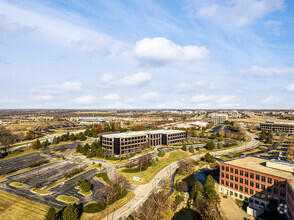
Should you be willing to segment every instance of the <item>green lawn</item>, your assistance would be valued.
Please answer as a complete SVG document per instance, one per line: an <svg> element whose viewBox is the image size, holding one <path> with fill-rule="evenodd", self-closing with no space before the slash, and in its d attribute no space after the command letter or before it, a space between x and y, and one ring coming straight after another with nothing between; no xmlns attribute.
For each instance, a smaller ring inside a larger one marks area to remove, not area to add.
<svg viewBox="0 0 294 220"><path fill-rule="evenodd" d="M141 172L140 173L137 167L129 169L127 168L122 168L118 170L119 173L127 177L130 181L132 184L139 185L145 184L152 180L157 173L165 167L174 162L190 156L191 155L187 152L182 152L178 150L176 151L170 152L170 154L168 158L166 158L162 159L157 162L157 166L155 167L150 166L145 170ZM142 179L142 181L138 181L132 180L130 178L135 176L138 177Z"/></svg>

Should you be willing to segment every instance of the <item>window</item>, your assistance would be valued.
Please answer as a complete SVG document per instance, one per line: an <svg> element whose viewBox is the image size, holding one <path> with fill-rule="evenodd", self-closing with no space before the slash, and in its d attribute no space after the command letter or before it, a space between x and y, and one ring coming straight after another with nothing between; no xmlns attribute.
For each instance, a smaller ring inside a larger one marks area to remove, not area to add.
<svg viewBox="0 0 294 220"><path fill-rule="evenodd" d="M243 191L243 186L239 186L240 191Z"/></svg>
<svg viewBox="0 0 294 220"><path fill-rule="evenodd" d="M240 175L243 176L243 172L244 171L240 170Z"/></svg>
<svg viewBox="0 0 294 220"><path fill-rule="evenodd" d="M230 183L230 187L233 188L233 183Z"/></svg>
<svg viewBox="0 0 294 220"><path fill-rule="evenodd" d="M233 173L233 168L230 168L230 172Z"/></svg>
<svg viewBox="0 0 294 220"><path fill-rule="evenodd" d="M238 177L235 177L235 181L238 182Z"/></svg>
<svg viewBox="0 0 294 220"><path fill-rule="evenodd" d="M221 173L221 177L224 177L224 173Z"/></svg>
<svg viewBox="0 0 294 220"><path fill-rule="evenodd" d="M228 181L226 181L226 186L228 186Z"/></svg>
<svg viewBox="0 0 294 220"><path fill-rule="evenodd" d="M248 189L249 188L245 187L245 193L248 193Z"/></svg>
<svg viewBox="0 0 294 220"><path fill-rule="evenodd" d="M260 176L256 174L256 180L260 180Z"/></svg>
<svg viewBox="0 0 294 220"><path fill-rule="evenodd" d="M239 198L242 199L243 199L243 197L240 193Z"/></svg>
<svg viewBox="0 0 294 220"><path fill-rule="evenodd" d="M233 194L232 190L231 192L230 190L230 196L234 195Z"/></svg>
<svg viewBox="0 0 294 220"><path fill-rule="evenodd" d="M253 200L252 198L251 198L249 198L249 202L251 202L252 204Z"/></svg>
<svg viewBox="0 0 294 220"><path fill-rule="evenodd" d="M221 184L224 184L224 180L221 180Z"/></svg>
<svg viewBox="0 0 294 220"><path fill-rule="evenodd" d="M250 190L250 194L253 195L254 193L254 192L251 188Z"/></svg>
<svg viewBox="0 0 294 220"><path fill-rule="evenodd" d="M250 186L253 187L254 187L254 182L252 181L250 181Z"/></svg>
<svg viewBox="0 0 294 220"><path fill-rule="evenodd" d="M228 172L229 171L229 167L226 167L226 171Z"/></svg>
<svg viewBox="0 0 294 220"><path fill-rule="evenodd" d="M260 195L259 192L256 192L255 195L257 197L261 196Z"/></svg>
<svg viewBox="0 0 294 220"><path fill-rule="evenodd" d="M280 182L280 187L284 187L283 188L285 187L285 182Z"/></svg>
<svg viewBox="0 0 294 220"><path fill-rule="evenodd" d="M226 174L226 178L229 179L229 174Z"/></svg>
<svg viewBox="0 0 294 220"><path fill-rule="evenodd" d="M274 188L273 187L273 192L274 194L278 194L278 189Z"/></svg>
<svg viewBox="0 0 294 220"><path fill-rule="evenodd" d="M259 183L256 183L255 186L258 190L259 188Z"/></svg>
<svg viewBox="0 0 294 220"><path fill-rule="evenodd" d="M270 186L269 188L268 186L267 191L267 192L271 192L272 191Z"/></svg>
<svg viewBox="0 0 294 220"><path fill-rule="evenodd" d="M238 174L238 169L235 169L235 174Z"/></svg>
<svg viewBox="0 0 294 220"><path fill-rule="evenodd" d="M285 196L285 191L281 190L280 191L280 196Z"/></svg>
<svg viewBox="0 0 294 220"><path fill-rule="evenodd" d="M230 175L230 180L233 180L233 175Z"/></svg>
<svg viewBox="0 0 294 220"><path fill-rule="evenodd" d="M238 189L238 185L236 183L235 185L235 189Z"/></svg>
<svg viewBox="0 0 294 220"><path fill-rule="evenodd" d="M248 177L248 173L249 172L245 171L245 177Z"/></svg>
<svg viewBox="0 0 294 220"><path fill-rule="evenodd" d="M240 183L244 184L243 183L243 178L240 178Z"/></svg>
<svg viewBox="0 0 294 220"><path fill-rule="evenodd" d="M268 178L268 183L271 184L272 183L272 179L270 178Z"/></svg>
<svg viewBox="0 0 294 220"><path fill-rule="evenodd" d="M224 170L224 166L222 164L221 168L222 166L222 170Z"/></svg>
<svg viewBox="0 0 294 220"><path fill-rule="evenodd" d="M262 182L265 182L265 178L266 177L262 176L261 177Z"/></svg>
<svg viewBox="0 0 294 220"><path fill-rule="evenodd" d="M248 181L249 180L245 179L245 185L248 185Z"/></svg>
<svg viewBox="0 0 294 220"><path fill-rule="evenodd" d="M274 179L274 185L278 186L279 185L278 182L279 184L278 180Z"/></svg>
<svg viewBox="0 0 294 220"><path fill-rule="evenodd" d="M252 173L250 173L250 178L253 179L254 179L254 174Z"/></svg>
<svg viewBox="0 0 294 220"><path fill-rule="evenodd" d="M233 196L238 197L238 194L236 193L233 194L235 195Z"/></svg>

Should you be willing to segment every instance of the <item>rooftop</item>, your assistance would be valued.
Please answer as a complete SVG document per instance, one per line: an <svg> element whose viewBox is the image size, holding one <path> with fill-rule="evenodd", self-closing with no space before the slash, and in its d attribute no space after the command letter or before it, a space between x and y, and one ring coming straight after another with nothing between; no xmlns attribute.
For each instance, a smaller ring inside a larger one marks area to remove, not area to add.
<svg viewBox="0 0 294 220"><path fill-rule="evenodd" d="M266 167L266 159L263 159L255 157L246 157L244 158L240 158L238 159L225 162L227 164L228 164L244 168L260 172L284 178L293 180L294 178L293 174L290 172L279 170L274 168Z"/></svg>
<svg viewBox="0 0 294 220"><path fill-rule="evenodd" d="M137 136L141 136L149 134L173 134L181 132L185 132L186 131L178 130L169 130L161 129L159 130L154 130L138 131L134 131L128 132L116 133L104 134L101 136L108 138L124 138Z"/></svg>

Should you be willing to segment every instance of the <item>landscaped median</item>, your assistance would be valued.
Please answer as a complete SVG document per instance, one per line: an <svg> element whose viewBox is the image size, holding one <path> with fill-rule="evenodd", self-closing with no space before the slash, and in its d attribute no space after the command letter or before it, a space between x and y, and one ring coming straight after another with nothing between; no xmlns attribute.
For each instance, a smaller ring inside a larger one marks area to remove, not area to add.
<svg viewBox="0 0 294 220"><path fill-rule="evenodd" d="M67 203L74 203L78 201L78 199L72 196L61 195L57 197L56 200Z"/></svg>

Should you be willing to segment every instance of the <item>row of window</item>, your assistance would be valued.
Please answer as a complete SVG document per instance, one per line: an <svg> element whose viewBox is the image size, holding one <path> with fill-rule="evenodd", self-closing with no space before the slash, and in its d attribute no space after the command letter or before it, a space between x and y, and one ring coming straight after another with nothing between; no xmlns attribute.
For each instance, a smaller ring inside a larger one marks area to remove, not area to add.
<svg viewBox="0 0 294 220"><path fill-rule="evenodd" d="M225 182L225 185L235 189L243 192L243 189L245 193L250 193L248 194L254 195L254 190L246 187L240 186L242 185L235 184L231 182L225 181L224 183L224 180L221 180L221 183L223 186ZM280 196L285 196L285 191L283 190L279 190L276 188L269 187L265 189L267 192L272 193L273 191L273 194L278 195L280 192ZM259 197L259 191L255 191L255 196ZM262 185L263 190L266 188L264 187L266 186ZM254 187L253 182L252 185L250 184L251 187ZM259 188L259 185L258 187L255 188Z"/></svg>
<svg viewBox="0 0 294 220"><path fill-rule="evenodd" d="M267 179L267 183L272 184L272 182L276 185L278 186L279 185L279 181L275 179L273 179L269 177L261 176L258 174L250 173L246 171L244 172L243 170L233 169L232 167L230 168L226 166L222 165L221 168L224 172L225 169L227 172L234 173L237 175L248 177L250 176L250 179L254 179L259 181L266 182L266 178ZM285 182L282 182L280 183L281 187L285 187Z"/></svg>
<svg viewBox="0 0 294 220"><path fill-rule="evenodd" d="M240 177L227 174L224 174L222 171L221 176L222 177L228 179L236 181L234 182L239 182L243 184L243 178ZM281 181L279 184L278 180L274 179L274 185L279 186L285 188L285 183L286 185L285 181ZM265 185L264 184L256 183L256 188L259 188L259 185L264 186L263 190L265 187ZM248 179L244 179L245 184L248 185L248 181L249 181ZM271 178L268 178L268 183L271 184L272 182ZM252 181L250 181L250 185L253 186L254 182ZM263 182L265 182L264 180Z"/></svg>
<svg viewBox="0 0 294 220"><path fill-rule="evenodd" d="M146 141L146 139L142 139L142 140L135 141L121 142L121 145L127 145L137 143L145 143Z"/></svg>

